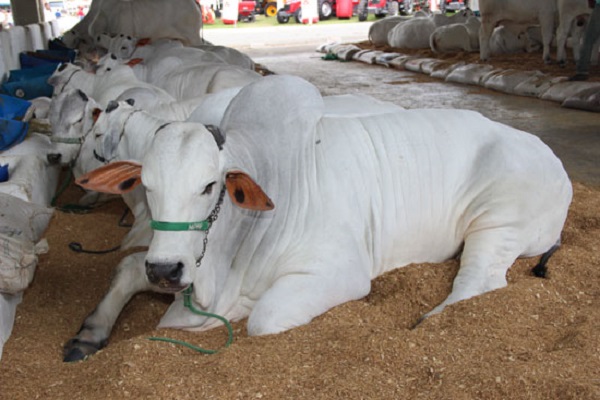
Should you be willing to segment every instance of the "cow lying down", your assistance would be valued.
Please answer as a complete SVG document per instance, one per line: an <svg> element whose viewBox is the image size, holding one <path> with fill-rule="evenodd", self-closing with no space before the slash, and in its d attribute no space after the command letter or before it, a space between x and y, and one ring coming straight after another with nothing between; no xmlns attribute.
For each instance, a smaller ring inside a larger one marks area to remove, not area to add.
<svg viewBox="0 0 600 400"><path fill-rule="evenodd" d="M506 273L517 257L531 257L556 249L572 196L572 187L559 159L538 138L486 118L476 112L460 110L388 110L380 113L360 112L357 106L351 113L328 115L318 89L298 77L270 76L243 87L226 110L219 135L204 129L191 130L168 124L158 131L141 163L126 161L109 164L77 180L81 186L92 190L122 193L143 184L155 231L147 253L137 253L123 260L108 294L65 347L65 361L81 359L104 346L120 310L136 291L153 290L175 294L175 300L158 326L195 330L211 329L221 322L193 314L183 306L181 291L193 284L194 305L234 321L248 317L247 326L249 335L273 334L300 326L339 304L367 296L373 279L387 271L417 262L442 262L460 254L460 268L449 297L425 316L441 312L447 305L506 286ZM264 111L282 118L259 118Z"/></svg>

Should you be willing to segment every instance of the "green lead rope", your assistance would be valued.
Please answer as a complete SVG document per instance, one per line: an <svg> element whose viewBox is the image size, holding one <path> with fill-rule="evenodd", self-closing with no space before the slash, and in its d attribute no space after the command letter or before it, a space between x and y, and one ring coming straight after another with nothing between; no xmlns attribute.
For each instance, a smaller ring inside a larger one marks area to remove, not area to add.
<svg viewBox="0 0 600 400"><path fill-rule="evenodd" d="M191 294L193 290L192 285L183 292L184 306L194 313L211 318L215 318L224 323L228 331L228 339L223 348L228 348L233 341L233 330L228 320L219 315L199 310L192 305ZM187 342L169 338L159 337L150 337L147 339L154 341L159 341L181 345L201 353L208 354L215 354L221 350L215 350L205 349L191 344Z"/></svg>

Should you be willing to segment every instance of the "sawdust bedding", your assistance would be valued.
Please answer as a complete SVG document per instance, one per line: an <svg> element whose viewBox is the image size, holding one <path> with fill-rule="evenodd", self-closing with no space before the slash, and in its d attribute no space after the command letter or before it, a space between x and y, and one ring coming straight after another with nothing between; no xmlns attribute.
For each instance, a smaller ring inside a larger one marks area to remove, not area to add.
<svg viewBox="0 0 600 400"><path fill-rule="evenodd" d="M146 293L136 296L120 315L108 347L82 363L62 363L62 344L76 332L85 316L93 309L109 285L113 268L124 255L142 249L98 255L74 253L67 246L73 240L94 251L117 245L127 229L117 225L126 206L116 199L84 215L56 211L46 235L52 251L41 257L34 281L19 307L13 335L5 347L0 367L0 399L187 399L257 399L600 399L600 255L600 191L575 183L575 196L564 232L562 248L551 258L549 279L531 277L530 270L538 259L519 259L509 272L509 287L447 307L445 311L413 328L419 317L447 297L458 262L452 261L435 265L414 265L388 273L373 282L371 294L363 299L341 305L304 326L282 334L262 337L247 337L244 321L234 324L235 343L216 355L203 355L175 345L147 340L148 336L168 336L213 349L224 345L227 335L224 327L201 333L154 329L171 300L169 296ZM82 193L72 186L60 199L61 204L74 202Z"/></svg>

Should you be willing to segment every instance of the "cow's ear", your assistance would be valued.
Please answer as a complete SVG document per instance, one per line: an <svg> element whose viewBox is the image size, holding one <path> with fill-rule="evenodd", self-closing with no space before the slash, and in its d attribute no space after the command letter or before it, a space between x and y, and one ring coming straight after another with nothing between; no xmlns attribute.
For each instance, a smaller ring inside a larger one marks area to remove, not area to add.
<svg viewBox="0 0 600 400"><path fill-rule="evenodd" d="M132 58L134 59L130 59L126 64L127 65L130 67L133 67L143 62L145 60L141 58Z"/></svg>
<svg viewBox="0 0 600 400"><path fill-rule="evenodd" d="M266 195L260 186L249 176L245 173L240 171L233 171L226 174L226 187L229 195L234 203L239 207L247 209L261 211L272 210L274 205L270 198Z"/></svg>
<svg viewBox="0 0 600 400"><path fill-rule="evenodd" d="M92 171L82 176L76 180L77 184L85 189L103 193L122 194L132 191L135 187L141 183L141 165L137 163L126 161L121 161L108 164Z"/></svg>

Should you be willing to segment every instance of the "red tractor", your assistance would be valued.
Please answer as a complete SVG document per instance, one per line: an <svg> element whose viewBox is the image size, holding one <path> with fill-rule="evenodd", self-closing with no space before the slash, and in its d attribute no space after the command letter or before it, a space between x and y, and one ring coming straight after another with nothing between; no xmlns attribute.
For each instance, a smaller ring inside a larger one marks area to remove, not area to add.
<svg viewBox="0 0 600 400"><path fill-rule="evenodd" d="M318 8L319 20L327 20L336 15L340 19L348 19L352 17L352 9L356 7L358 3L358 0L350 0L350 2L346 4L349 7L343 7L344 3L337 4L337 0L318 0ZM291 16L295 18L296 22L300 23L308 21L302 21L301 12L301 0L291 0L282 8L277 13L277 21L280 23L287 23Z"/></svg>
<svg viewBox="0 0 600 400"><path fill-rule="evenodd" d="M376 18L382 18L389 15L397 15L400 13L405 15L412 12L412 0L361 0L358 6L358 17L359 21L366 21L369 13L374 14Z"/></svg>
<svg viewBox="0 0 600 400"><path fill-rule="evenodd" d="M255 22L255 10L256 4L254 0L240 0L238 4L238 17L237 21L222 18L222 22L227 25L235 24L237 22Z"/></svg>
<svg viewBox="0 0 600 400"><path fill-rule="evenodd" d="M297 23L306 23L309 21L303 21L302 16L301 0L292 0L288 2L287 1L284 7L278 10L277 15L277 21L280 23L287 23L291 17L294 17ZM323 20L327 20L331 17L333 13L333 9L331 3L332 0L319 0L318 4L319 10L319 19ZM312 22L316 22L319 20L316 19Z"/></svg>

